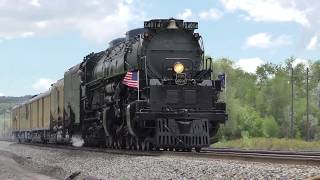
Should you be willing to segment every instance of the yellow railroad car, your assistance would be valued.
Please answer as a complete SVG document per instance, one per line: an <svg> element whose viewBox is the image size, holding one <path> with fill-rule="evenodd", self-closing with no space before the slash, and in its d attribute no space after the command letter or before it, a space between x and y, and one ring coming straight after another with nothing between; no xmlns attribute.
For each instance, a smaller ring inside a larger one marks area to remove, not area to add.
<svg viewBox="0 0 320 180"><path fill-rule="evenodd" d="M37 126L39 129L43 128L43 119L44 115L43 111L44 107L44 103L43 98L39 98L38 101L38 114L39 118L37 122Z"/></svg>
<svg viewBox="0 0 320 180"><path fill-rule="evenodd" d="M38 100L35 100L31 102L31 115L32 113L31 124L32 124L31 129L37 129L38 127L39 114L38 111L39 111L38 108Z"/></svg>
<svg viewBox="0 0 320 180"><path fill-rule="evenodd" d="M50 101L50 94L49 94L43 97L43 105L44 103L43 110L43 128L45 129L49 129L50 127L50 119L51 115L50 111L51 107L50 109L51 106Z"/></svg>
<svg viewBox="0 0 320 180"><path fill-rule="evenodd" d="M31 141L31 139L37 141L43 141L44 135L50 131L50 125L51 117L50 110L51 106L50 102L51 94L49 90L48 92L38 95L26 102L13 108L12 113L11 119L13 126L13 134L18 137L19 141L23 139L27 141Z"/></svg>
<svg viewBox="0 0 320 180"><path fill-rule="evenodd" d="M27 130L26 128L27 124L26 126L27 122L26 123L27 119L27 114L26 105L24 104L19 107L20 115L20 126L19 130L25 131Z"/></svg>

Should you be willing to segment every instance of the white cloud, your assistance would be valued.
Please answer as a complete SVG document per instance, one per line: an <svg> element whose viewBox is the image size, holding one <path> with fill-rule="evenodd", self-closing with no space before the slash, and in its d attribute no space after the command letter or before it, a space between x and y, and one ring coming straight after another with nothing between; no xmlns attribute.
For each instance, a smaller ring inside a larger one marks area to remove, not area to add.
<svg viewBox="0 0 320 180"><path fill-rule="evenodd" d="M250 73L254 73L256 72L256 68L261 65L265 63L264 62L261 58L257 57L253 58L245 58L239 59L239 61L235 63L236 67L237 67L245 71L246 72Z"/></svg>
<svg viewBox="0 0 320 180"><path fill-rule="evenodd" d="M40 22L36 22L35 24L38 28L42 29L47 27L48 23L48 21L38 21Z"/></svg>
<svg viewBox="0 0 320 180"><path fill-rule="evenodd" d="M134 1L132 0L124 0L126 1L126 3L130 4Z"/></svg>
<svg viewBox="0 0 320 180"><path fill-rule="evenodd" d="M297 58L293 61L292 66L295 67L299 64L302 64L306 66L307 67L310 65L308 60L300 58Z"/></svg>
<svg viewBox="0 0 320 180"><path fill-rule="evenodd" d="M255 47L264 48L268 48L270 44L270 40L271 36L265 33L257 33L259 34L255 34L247 38L245 46L248 47Z"/></svg>
<svg viewBox="0 0 320 180"><path fill-rule="evenodd" d="M217 20L221 18L223 14L220 10L211 8L211 9L199 12L200 13L193 13L191 9L187 8L182 12L177 15L178 19L188 20L197 21L200 19L207 20Z"/></svg>
<svg viewBox="0 0 320 180"><path fill-rule="evenodd" d="M34 36L34 32L23 32L22 34L21 32L21 37L24 38L25 38L29 37Z"/></svg>
<svg viewBox="0 0 320 180"><path fill-rule="evenodd" d="M38 7L42 6L41 5L39 1L40 0L31 0L30 4L33 6Z"/></svg>
<svg viewBox="0 0 320 180"><path fill-rule="evenodd" d="M266 33L258 33L248 37L244 45L245 48L255 47L258 48L266 48L283 46L292 44L292 40L291 39L288 35L284 35L274 36L270 34Z"/></svg>
<svg viewBox="0 0 320 180"><path fill-rule="evenodd" d="M245 20L253 20L259 22L294 22L299 24L305 27L309 27L310 23L307 17L307 10L302 10L298 9L294 1L288 1L282 0L284 1L274 0L220 0L222 4L228 11L232 12L237 11L241 11L245 12Z"/></svg>
<svg viewBox="0 0 320 180"><path fill-rule="evenodd" d="M199 13L199 16L201 19L214 20L220 19L222 16L222 12L216 9L210 8L212 9L210 9L207 11L203 11Z"/></svg>
<svg viewBox="0 0 320 180"><path fill-rule="evenodd" d="M316 35L314 35L311 39L306 48L306 50L316 50L318 42L318 36Z"/></svg>
<svg viewBox="0 0 320 180"><path fill-rule="evenodd" d="M17 0L13 1L0 1L0 39L7 40L5 39L24 38L34 36L41 34L48 34L64 32L79 32L81 35L89 40L101 43L106 43L116 37L122 36L128 30L130 26L138 22L145 20L144 16L144 12L140 9L140 5L135 0L96 0L92 1L82 0L57 0L53 1L45 0Z"/></svg>
<svg viewBox="0 0 320 180"><path fill-rule="evenodd" d="M178 14L177 17L180 19L186 20L192 17L193 13L192 13L191 9L184 9L184 11L183 12Z"/></svg>
<svg viewBox="0 0 320 180"><path fill-rule="evenodd" d="M83 20L83 22L78 24L77 25L80 30L81 34L86 38L90 39L94 39L96 42L101 43L106 42L104 41L109 40L114 37L121 36L128 30L128 22L133 19L133 17L139 18L138 17L134 15L131 11L130 7L120 3L119 5L118 3L117 11L113 14L106 16L102 19L94 21L90 19Z"/></svg>
<svg viewBox="0 0 320 180"><path fill-rule="evenodd" d="M286 22L295 23L303 27L301 35L301 40L296 43L302 43L295 47L299 47L299 51L306 50L311 41L305 41L305 39L310 38L308 34L318 34L318 44L316 49L320 47L319 41L320 37L320 23L319 19L320 15L320 0L256 0L219 0L227 12L231 12L237 13L237 16L247 21L266 22ZM313 49L311 45L309 49Z"/></svg>
<svg viewBox="0 0 320 180"><path fill-rule="evenodd" d="M49 90L49 89L54 82L53 80L45 78L40 78L39 80L35 82L32 86L33 90L37 92L38 93L44 92L48 90Z"/></svg>
<svg viewBox="0 0 320 180"><path fill-rule="evenodd" d="M4 96L4 94L0 92L0 96Z"/></svg>

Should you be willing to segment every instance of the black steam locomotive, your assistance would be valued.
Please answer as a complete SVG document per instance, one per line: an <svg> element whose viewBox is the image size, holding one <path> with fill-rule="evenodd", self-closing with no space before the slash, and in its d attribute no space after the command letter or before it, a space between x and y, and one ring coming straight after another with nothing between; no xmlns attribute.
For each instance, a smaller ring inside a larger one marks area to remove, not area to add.
<svg viewBox="0 0 320 180"><path fill-rule="evenodd" d="M60 82L63 86L63 107L57 106L57 117L51 110L49 130L43 131L31 132L31 136L23 134L27 138L39 137L40 140L50 142L70 142L73 136L81 136L86 145L102 145L111 148L119 148L151 150L163 149L176 150L190 150L194 148L198 151L214 142L219 125L227 120L226 107L224 102L218 102L218 97L221 90L221 80L211 80L211 59L204 59L204 53L201 36L193 31L199 27L197 22L186 22L172 18L170 19L156 19L144 22L144 28L132 30L126 33L126 37L116 39L110 42L109 48L102 52L89 54L81 63L73 67L66 72L64 78ZM21 139L22 133L17 131L16 136ZM53 93L54 84L49 93ZM58 93L60 88L56 88Z"/></svg>

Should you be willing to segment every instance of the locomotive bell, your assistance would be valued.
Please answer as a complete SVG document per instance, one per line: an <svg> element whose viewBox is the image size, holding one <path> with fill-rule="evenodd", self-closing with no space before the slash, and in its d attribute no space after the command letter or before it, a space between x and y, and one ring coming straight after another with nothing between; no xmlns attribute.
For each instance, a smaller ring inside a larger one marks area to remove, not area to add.
<svg viewBox="0 0 320 180"><path fill-rule="evenodd" d="M174 19L170 19L172 20L169 20L169 25L168 23L167 29L178 29L177 24L176 26L176 21Z"/></svg>

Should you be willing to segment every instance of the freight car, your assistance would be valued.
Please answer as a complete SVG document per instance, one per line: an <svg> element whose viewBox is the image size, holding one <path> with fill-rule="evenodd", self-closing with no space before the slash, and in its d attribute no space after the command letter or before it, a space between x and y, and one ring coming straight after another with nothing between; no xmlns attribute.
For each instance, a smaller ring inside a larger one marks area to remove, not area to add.
<svg viewBox="0 0 320 180"><path fill-rule="evenodd" d="M125 38L119 38L109 42L109 47L104 51L87 55L82 62L71 68L64 74L64 78L53 84L49 91L34 97L27 102L14 108L12 114L13 134L20 141L28 141L46 143L70 143L74 137L81 137L86 145L105 146L109 148L121 148L147 150L167 149L172 150L190 150L194 148L198 151L214 142L214 137L217 132L219 125L227 120L226 107L225 103L218 101L223 79L212 79L211 59L205 59L201 36L193 30L198 28L198 22L186 22L182 20L172 19L156 19L144 22L144 28L136 29L127 32Z"/></svg>

